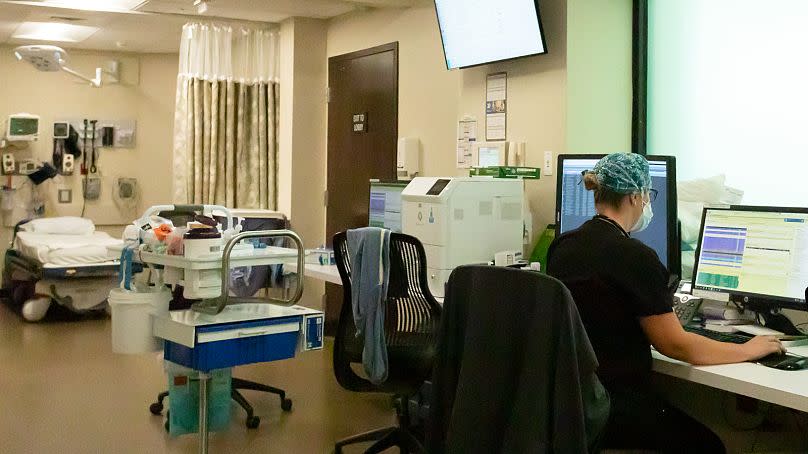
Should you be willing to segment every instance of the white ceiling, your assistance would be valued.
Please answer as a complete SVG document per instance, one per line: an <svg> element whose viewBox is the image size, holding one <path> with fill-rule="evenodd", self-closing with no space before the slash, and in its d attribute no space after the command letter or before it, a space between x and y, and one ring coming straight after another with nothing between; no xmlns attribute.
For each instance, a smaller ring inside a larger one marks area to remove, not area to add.
<svg viewBox="0 0 808 454"><path fill-rule="evenodd" d="M48 43L68 48L138 52L178 52L182 24L193 20L210 19L276 23L293 16L325 19L348 13L357 9L374 8L404 8L419 4L425 4L424 0L209 0L209 9L205 15L198 15L192 0L148 0L135 11L119 13L84 11L43 5L40 1L22 1L0 0L0 44L14 45L44 43L18 40L11 37L21 22L59 22L98 27L99 31L86 40L78 43Z"/></svg>

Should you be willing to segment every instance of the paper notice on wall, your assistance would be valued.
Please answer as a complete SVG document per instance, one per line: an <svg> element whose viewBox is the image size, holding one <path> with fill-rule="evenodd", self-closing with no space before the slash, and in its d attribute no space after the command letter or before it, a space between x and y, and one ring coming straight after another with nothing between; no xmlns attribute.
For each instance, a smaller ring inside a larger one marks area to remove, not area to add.
<svg viewBox="0 0 808 454"><path fill-rule="evenodd" d="M473 146L477 138L477 119L466 117L458 122L457 143L457 168L470 168L473 164Z"/></svg>
<svg viewBox="0 0 808 454"><path fill-rule="evenodd" d="M486 81L486 140L490 141L505 140L506 136L507 96L507 73L488 74Z"/></svg>

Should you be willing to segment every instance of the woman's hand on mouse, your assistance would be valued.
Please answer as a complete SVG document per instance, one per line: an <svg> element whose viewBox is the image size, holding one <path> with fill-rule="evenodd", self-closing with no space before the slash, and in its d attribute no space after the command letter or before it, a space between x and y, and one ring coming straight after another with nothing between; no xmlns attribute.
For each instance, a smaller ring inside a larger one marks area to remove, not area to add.
<svg viewBox="0 0 808 454"><path fill-rule="evenodd" d="M784 354L786 350L781 341L774 336L757 336L742 345L748 355L748 360L755 360L771 354Z"/></svg>

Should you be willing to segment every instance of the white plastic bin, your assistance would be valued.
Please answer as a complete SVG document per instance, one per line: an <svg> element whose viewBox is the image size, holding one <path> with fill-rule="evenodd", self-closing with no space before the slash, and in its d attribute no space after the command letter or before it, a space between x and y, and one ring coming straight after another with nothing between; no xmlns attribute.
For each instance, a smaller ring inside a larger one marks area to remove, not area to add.
<svg viewBox="0 0 808 454"><path fill-rule="evenodd" d="M165 287L161 285L158 291L151 288L147 291L128 290L120 288L115 288L110 291L108 298L112 320L112 348L115 353L131 354L144 353L160 350L162 346L160 339L153 337L152 315L164 315L168 313L172 293Z"/></svg>

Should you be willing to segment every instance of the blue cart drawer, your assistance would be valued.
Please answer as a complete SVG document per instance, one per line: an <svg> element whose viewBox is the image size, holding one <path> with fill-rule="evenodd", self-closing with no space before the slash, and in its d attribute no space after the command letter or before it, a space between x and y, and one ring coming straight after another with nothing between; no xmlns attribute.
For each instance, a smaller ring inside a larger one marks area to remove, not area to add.
<svg viewBox="0 0 808 454"><path fill-rule="evenodd" d="M172 362L197 370L206 371L253 363L280 360L294 357L303 317L290 317L241 323L234 323L200 327L196 331L196 340L194 349L171 341L165 341L165 359Z"/></svg>

